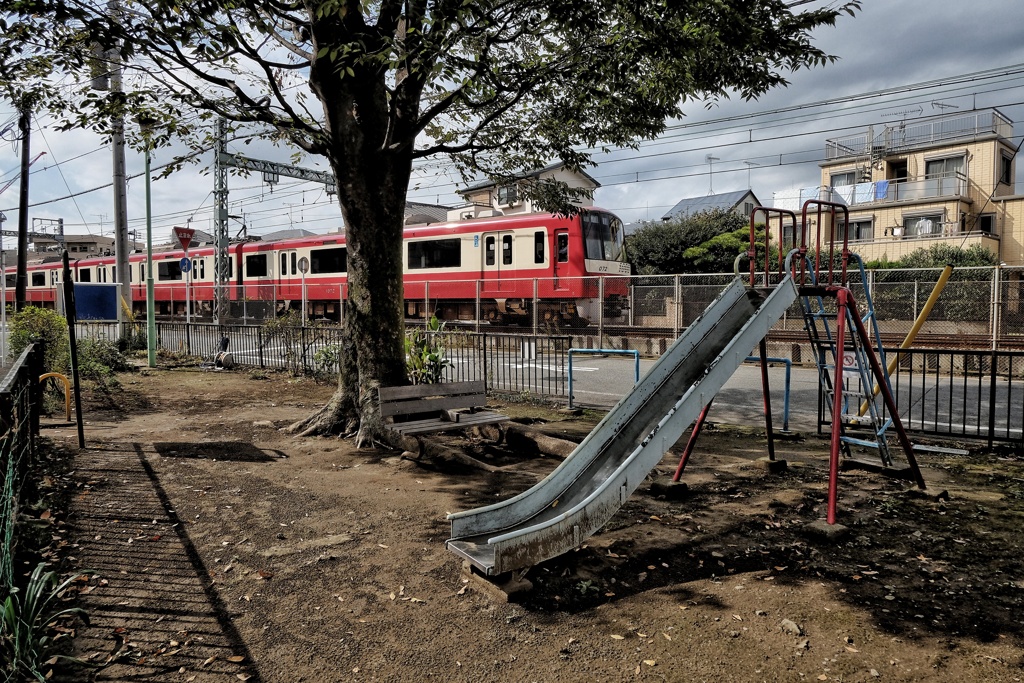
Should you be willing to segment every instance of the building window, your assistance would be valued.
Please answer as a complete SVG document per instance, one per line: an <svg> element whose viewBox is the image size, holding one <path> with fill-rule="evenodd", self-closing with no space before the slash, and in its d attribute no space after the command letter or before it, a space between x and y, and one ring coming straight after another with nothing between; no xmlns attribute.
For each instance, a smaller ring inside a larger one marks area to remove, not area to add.
<svg viewBox="0 0 1024 683"><path fill-rule="evenodd" d="M963 172L964 158L962 155L951 157L947 157L939 159L926 160L926 179L954 177Z"/></svg>
<svg viewBox="0 0 1024 683"><path fill-rule="evenodd" d="M456 268L461 266L461 242L459 238L449 239L431 240L411 242L408 245L408 269L443 268Z"/></svg>
<svg viewBox="0 0 1024 683"><path fill-rule="evenodd" d="M501 205L510 205L516 203L518 200L518 189L516 185L506 185L498 188L497 193L498 203Z"/></svg>
<svg viewBox="0 0 1024 683"><path fill-rule="evenodd" d="M743 205L744 218L749 218L754 208L754 204L751 202L745 202Z"/></svg>
<svg viewBox="0 0 1024 683"><path fill-rule="evenodd" d="M1000 155L999 182L1000 183L1012 186L1013 184L1013 157L1005 154Z"/></svg>
<svg viewBox="0 0 1024 683"><path fill-rule="evenodd" d="M838 187L852 185L856 184L856 176L855 171L846 171L848 172L830 174L830 187Z"/></svg>
<svg viewBox="0 0 1024 683"><path fill-rule="evenodd" d="M253 255L247 255L245 261L245 272L247 277L266 277L268 274L268 260L266 254L255 254Z"/></svg>
<svg viewBox="0 0 1024 683"><path fill-rule="evenodd" d="M873 239L873 218L866 218L864 219L852 219L849 224L848 237L849 241L868 240Z"/></svg>
<svg viewBox="0 0 1024 683"><path fill-rule="evenodd" d="M545 240L546 236L544 231L535 231L534 248L534 254L535 264L543 264L545 261Z"/></svg>
<svg viewBox="0 0 1024 683"><path fill-rule="evenodd" d="M940 234L943 228L943 217L941 213L932 214L909 217L904 217L904 221L902 233L903 237L919 237Z"/></svg>
<svg viewBox="0 0 1024 683"><path fill-rule="evenodd" d="M995 214L985 214L979 216L977 222L977 229L982 232L988 234L994 234L995 230Z"/></svg>

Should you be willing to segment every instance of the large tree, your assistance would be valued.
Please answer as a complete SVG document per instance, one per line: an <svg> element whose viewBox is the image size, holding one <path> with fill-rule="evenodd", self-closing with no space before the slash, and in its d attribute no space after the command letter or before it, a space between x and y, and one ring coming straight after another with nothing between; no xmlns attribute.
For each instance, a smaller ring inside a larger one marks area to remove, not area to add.
<svg viewBox="0 0 1024 683"><path fill-rule="evenodd" d="M593 153L656 136L689 100L711 100L732 95L750 99L784 83L788 71L827 63L832 58L811 42L810 31L860 7L857 0L822 9L794 11L786 0L375 0L176 0L124 1L120 8L93 0L0 0L0 58L7 85L53 84L40 73L82 70L87 45L119 46L127 65L125 97L47 89L51 106L72 123L105 130L110 113L122 110L163 118L165 134L190 134L209 116L222 116L240 126L257 126L311 154L325 156L338 180L338 199L347 231L350 303L339 389L329 405L301 425L308 432L359 431L362 438L382 435L374 387L404 383L401 246L404 208L414 160L444 156L465 176L484 175L500 183L556 159L577 170L589 166ZM555 181L529 186L524 192L555 211L571 211L574 191Z"/></svg>

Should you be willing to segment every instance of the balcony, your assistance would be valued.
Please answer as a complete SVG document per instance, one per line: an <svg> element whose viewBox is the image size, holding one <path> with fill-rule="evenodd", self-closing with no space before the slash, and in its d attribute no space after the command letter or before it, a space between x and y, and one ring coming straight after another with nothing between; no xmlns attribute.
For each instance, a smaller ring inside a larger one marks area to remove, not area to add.
<svg viewBox="0 0 1024 683"><path fill-rule="evenodd" d="M875 159L912 150L948 145L993 134L1009 139L1013 133L1013 123L995 109L989 109L976 112L956 114L928 119L915 123L886 126L881 133L875 137L871 128L864 134L826 140L826 162L850 158L866 158Z"/></svg>
<svg viewBox="0 0 1024 683"><path fill-rule="evenodd" d="M919 201L931 199L966 196L968 184L965 174L957 172L920 179L901 178L834 187L824 186L816 186L786 193L775 193L773 207L795 211L800 211L807 200L817 200L843 203L851 207L902 201Z"/></svg>
<svg viewBox="0 0 1024 683"><path fill-rule="evenodd" d="M901 178L830 188L832 201L842 202L850 206L886 202L909 201L917 201L935 198L965 196L967 189L967 177L961 173L951 173L933 177L913 180L908 178Z"/></svg>

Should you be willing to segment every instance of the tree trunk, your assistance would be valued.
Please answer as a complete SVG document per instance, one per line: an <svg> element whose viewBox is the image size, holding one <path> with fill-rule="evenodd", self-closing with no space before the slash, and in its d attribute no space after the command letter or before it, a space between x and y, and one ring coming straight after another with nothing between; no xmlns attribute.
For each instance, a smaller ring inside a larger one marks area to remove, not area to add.
<svg viewBox="0 0 1024 683"><path fill-rule="evenodd" d="M357 434L357 447L377 440L393 445L393 438L382 426L377 387L408 384L405 355L403 271L403 236L406 198L412 163L412 145L388 145L388 102L369 84L362 90L333 73L319 75L318 89L330 131L331 149L328 156L338 182L338 193L346 232L348 293L343 334L342 362L338 388L328 405L307 419L292 425L292 430L307 435L334 433Z"/></svg>

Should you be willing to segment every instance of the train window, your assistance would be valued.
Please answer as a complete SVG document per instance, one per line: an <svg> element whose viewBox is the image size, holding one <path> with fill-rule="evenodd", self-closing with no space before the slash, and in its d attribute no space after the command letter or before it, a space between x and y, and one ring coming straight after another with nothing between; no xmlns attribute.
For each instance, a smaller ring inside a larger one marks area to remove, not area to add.
<svg viewBox="0 0 1024 683"><path fill-rule="evenodd" d="M268 274L267 254L254 254L252 255L247 255L245 259L245 272L248 277L266 277Z"/></svg>
<svg viewBox="0 0 1024 683"><path fill-rule="evenodd" d="M167 260L157 263L157 279L161 281L178 281L182 280L182 272L180 266L180 262L176 260Z"/></svg>
<svg viewBox="0 0 1024 683"><path fill-rule="evenodd" d="M610 214L594 212L583 213L582 219L586 258L591 259L622 261L624 256L623 247L624 234L621 221L616 217Z"/></svg>
<svg viewBox="0 0 1024 683"><path fill-rule="evenodd" d="M39 272L33 272L31 279L31 286L38 287L46 285L45 277L45 273Z"/></svg>
<svg viewBox="0 0 1024 683"><path fill-rule="evenodd" d="M502 265L511 265L513 261L513 252L512 248L513 242L511 235L504 235L502 238Z"/></svg>
<svg viewBox="0 0 1024 683"><path fill-rule="evenodd" d="M488 236L485 241L485 264L492 267L495 263L495 238L492 236Z"/></svg>
<svg viewBox="0 0 1024 683"><path fill-rule="evenodd" d="M281 253L280 258L280 275L284 276L288 274L287 267L287 253Z"/></svg>
<svg viewBox="0 0 1024 683"><path fill-rule="evenodd" d="M536 231L534 234L534 259L536 264L542 264L545 260L545 235L544 231Z"/></svg>
<svg viewBox="0 0 1024 683"><path fill-rule="evenodd" d="M292 276L297 273L297 255L294 251L290 253L291 271Z"/></svg>
<svg viewBox="0 0 1024 683"><path fill-rule="evenodd" d="M323 249L314 249L310 251L310 265L309 272L312 274L331 273L342 273L347 271L347 249L343 247L334 247ZM293 260L293 273L295 272L296 266ZM295 254L293 253L291 258L296 259Z"/></svg>
<svg viewBox="0 0 1024 683"><path fill-rule="evenodd" d="M567 233L557 233L557 261L561 263L566 263L569 259L569 241Z"/></svg>
<svg viewBox="0 0 1024 683"><path fill-rule="evenodd" d="M145 264L141 263L139 265L139 281L144 283L145 279Z"/></svg>
<svg viewBox="0 0 1024 683"><path fill-rule="evenodd" d="M117 266L111 266L111 282L117 282L116 267Z"/></svg>
<svg viewBox="0 0 1024 683"><path fill-rule="evenodd" d="M91 269L87 268L83 268L78 270L78 281L83 283L92 282L91 273Z"/></svg>
<svg viewBox="0 0 1024 683"><path fill-rule="evenodd" d="M436 268L452 268L461 266L461 242L460 238L408 242L408 269Z"/></svg>
<svg viewBox="0 0 1024 683"><path fill-rule="evenodd" d="M206 259L204 258L202 259L198 259L198 270L200 279L205 279L205 267Z"/></svg>

